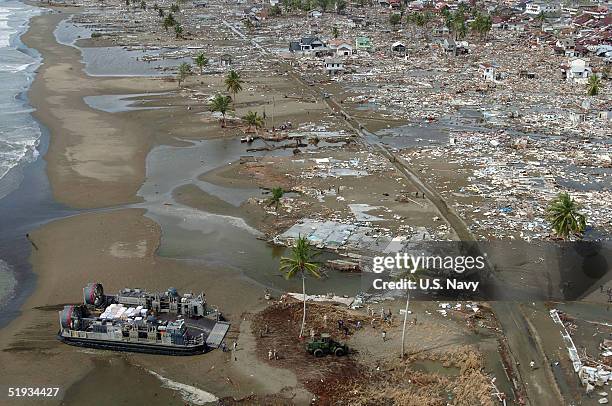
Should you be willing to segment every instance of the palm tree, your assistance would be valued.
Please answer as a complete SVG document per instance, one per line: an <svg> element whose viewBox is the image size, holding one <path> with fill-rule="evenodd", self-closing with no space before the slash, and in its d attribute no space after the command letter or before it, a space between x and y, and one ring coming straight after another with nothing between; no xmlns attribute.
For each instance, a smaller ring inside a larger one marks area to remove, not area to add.
<svg viewBox="0 0 612 406"><path fill-rule="evenodd" d="M221 113L222 117L222 127L225 127L225 118L226 114L229 109L231 102L231 97L222 95L218 93L209 103L209 109L213 112L217 112Z"/></svg>
<svg viewBox="0 0 612 406"><path fill-rule="evenodd" d="M594 96L598 95L601 87L602 83L600 79L596 74L592 74L589 78L587 84L587 94L590 96Z"/></svg>
<svg viewBox="0 0 612 406"><path fill-rule="evenodd" d="M558 195L550 204L547 209L547 216L556 234L565 239L571 235L579 235L583 233L586 227L586 216L579 212L581 205L573 200L567 192L563 192Z"/></svg>
<svg viewBox="0 0 612 406"><path fill-rule="evenodd" d="M177 78L180 88L182 82L192 73L191 65L188 64L184 62L179 65L178 70Z"/></svg>
<svg viewBox="0 0 612 406"><path fill-rule="evenodd" d="M179 11L179 6L177 4L173 4L170 8L170 11L174 13L178 13Z"/></svg>
<svg viewBox="0 0 612 406"><path fill-rule="evenodd" d="M237 93L242 90L242 85L243 81L239 74L233 70L231 70L226 77L225 82L226 90L233 93L234 97L233 101L235 109L235 102Z"/></svg>
<svg viewBox="0 0 612 406"><path fill-rule="evenodd" d="M389 20L390 24L394 27L398 25L401 21L401 15L399 14L391 14L389 18Z"/></svg>
<svg viewBox="0 0 612 406"><path fill-rule="evenodd" d="M543 31L543 27L544 23L546 20L546 16L544 12L540 12L536 17L536 21L537 19L540 23L540 30Z"/></svg>
<svg viewBox="0 0 612 406"><path fill-rule="evenodd" d="M164 27L167 32L168 30L168 28L175 25L176 23L176 21L172 13L169 13L165 18L163 22L163 27Z"/></svg>
<svg viewBox="0 0 612 406"><path fill-rule="evenodd" d="M299 337L302 338L304 333L306 317L306 300L305 281L307 274L321 279L321 274L319 271L319 265L314 260L317 254L312 251L305 237L298 236L295 244L292 248L292 255L290 258L286 257L281 257L280 264L280 271L284 273L286 279L290 279L298 275L302 278L303 298L303 314L301 327Z"/></svg>
<svg viewBox="0 0 612 406"><path fill-rule="evenodd" d="M181 38L183 31L183 29L180 23L176 22L174 26L174 28L177 40L179 38Z"/></svg>
<svg viewBox="0 0 612 406"><path fill-rule="evenodd" d="M204 74L203 73L203 68L208 65L208 60L203 53L199 53L194 59L194 61L196 65L199 69L200 71L200 75Z"/></svg>
<svg viewBox="0 0 612 406"><path fill-rule="evenodd" d="M281 202L281 200L284 194L284 191L282 187L276 187L271 190L272 194L269 200L269 206L274 205L275 205L275 210L278 211L278 208Z"/></svg>
<svg viewBox="0 0 612 406"><path fill-rule="evenodd" d="M248 128L247 131L250 131L253 127L255 128L255 132L257 133L257 129L263 127L264 123L263 117L259 116L257 112L249 111L248 112L244 117L243 115L242 119L248 124Z"/></svg>
<svg viewBox="0 0 612 406"><path fill-rule="evenodd" d="M346 10L347 4L345 0L337 0L335 4L336 13L340 14L344 12Z"/></svg>

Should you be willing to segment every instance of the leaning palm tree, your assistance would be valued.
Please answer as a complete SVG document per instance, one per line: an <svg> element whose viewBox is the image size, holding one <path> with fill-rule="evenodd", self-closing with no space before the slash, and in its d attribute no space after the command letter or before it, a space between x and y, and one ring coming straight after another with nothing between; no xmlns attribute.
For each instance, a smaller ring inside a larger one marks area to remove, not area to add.
<svg viewBox="0 0 612 406"><path fill-rule="evenodd" d="M282 187L276 187L271 190L272 194L269 200L268 206L275 205L275 210L278 211L278 208L281 202L281 200L284 194L284 191Z"/></svg>
<svg viewBox="0 0 612 406"><path fill-rule="evenodd" d="M565 239L571 235L579 235L583 233L586 228L586 219L585 215L579 212L581 205L573 200L567 192L563 192L558 195L550 204L547 209L547 218L551 223L552 227L556 234Z"/></svg>
<svg viewBox="0 0 612 406"><path fill-rule="evenodd" d="M301 327L299 337L302 338L304 333L306 318L306 300L305 281L307 274L320 279L319 265L313 260L318 253L312 251L305 237L299 236L292 248L292 257L282 257L280 261L280 271L283 272L286 279L290 279L297 276L301 277L302 281L303 297L303 314Z"/></svg>
<svg viewBox="0 0 612 406"><path fill-rule="evenodd" d="M536 20L540 22L540 30L543 31L543 27L547 17L546 18L546 14L544 12L540 12L535 18L536 18Z"/></svg>
<svg viewBox="0 0 612 406"><path fill-rule="evenodd" d="M217 112L221 113L222 117L222 127L225 127L226 122L225 121L226 113L230 110L231 98L230 96L225 96L218 93L209 103L209 109L213 112Z"/></svg>
<svg viewBox="0 0 612 406"><path fill-rule="evenodd" d="M200 71L200 75L204 74L203 73L203 68L208 65L208 60L203 53L199 53L194 59L194 61L196 65L199 69Z"/></svg>
<svg viewBox="0 0 612 406"><path fill-rule="evenodd" d="M247 123L248 127L247 131L249 131L253 128L255 128L255 132L257 133L258 128L259 128L263 127L264 123L263 117L259 116L257 112L249 111L246 115L241 118Z"/></svg>
<svg viewBox="0 0 612 406"><path fill-rule="evenodd" d="M184 82L187 77L192 73L191 65L188 64L184 62L178 67L177 79L180 88L182 82Z"/></svg>
<svg viewBox="0 0 612 406"><path fill-rule="evenodd" d="M233 70L231 70L226 77L225 82L226 90L233 93L234 97L233 101L235 109L235 102L237 93L242 90L242 85L243 81L241 77L238 73Z"/></svg>
<svg viewBox="0 0 612 406"><path fill-rule="evenodd" d="M589 78L587 84L587 94L590 96L594 96L598 95L602 84L600 79L596 74L592 74Z"/></svg>

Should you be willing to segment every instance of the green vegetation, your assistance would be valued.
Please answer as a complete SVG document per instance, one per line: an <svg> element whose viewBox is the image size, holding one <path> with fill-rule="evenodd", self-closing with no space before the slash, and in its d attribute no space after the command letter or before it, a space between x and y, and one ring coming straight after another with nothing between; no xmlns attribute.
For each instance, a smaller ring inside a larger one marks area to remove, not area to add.
<svg viewBox="0 0 612 406"><path fill-rule="evenodd" d="M186 79L186 78L192 74L192 70L191 65L190 65L186 63L181 63L178 68L177 78L179 86L180 88L182 81L183 83Z"/></svg>
<svg viewBox="0 0 612 406"><path fill-rule="evenodd" d="M170 7L170 11L173 13L177 13L179 12L179 8L178 4L174 4Z"/></svg>
<svg viewBox="0 0 612 406"><path fill-rule="evenodd" d="M280 16L282 13L281 9L277 4L269 9L268 15L271 17Z"/></svg>
<svg viewBox="0 0 612 406"><path fill-rule="evenodd" d="M242 91L242 85L243 81L239 74L233 70L231 70L226 77L225 82L226 90L234 95L233 101L235 105L236 96L238 92Z"/></svg>
<svg viewBox="0 0 612 406"><path fill-rule="evenodd" d="M183 29L180 23L176 22L174 26L175 34L177 39L180 38L182 38Z"/></svg>
<svg viewBox="0 0 612 406"><path fill-rule="evenodd" d="M217 112L221 113L222 117L222 127L225 127L226 123L225 118L227 113L230 109L230 107L232 100L230 96L225 96L218 93L209 103L209 109L213 112Z"/></svg>
<svg viewBox="0 0 612 406"><path fill-rule="evenodd" d="M390 24L395 27L396 26L401 22L401 15L395 13L390 15L389 20Z"/></svg>
<svg viewBox="0 0 612 406"><path fill-rule="evenodd" d="M332 33L333 37L337 39L339 36L339 31L337 26L334 26L332 29Z"/></svg>
<svg viewBox="0 0 612 406"><path fill-rule="evenodd" d="M599 94L602 84L601 80L596 74L592 74L589 78L587 84L587 94L590 96L595 96Z"/></svg>
<svg viewBox="0 0 612 406"><path fill-rule="evenodd" d="M561 193L552 201L547 209L547 217L550 222L555 233L562 238L567 238L571 235L581 235L586 228L586 217L580 212L581 206L572 199L567 192Z"/></svg>
<svg viewBox="0 0 612 406"><path fill-rule="evenodd" d="M195 65L199 68L200 74L201 76L203 73L203 68L208 65L209 60L205 56L203 53L199 53L194 59L194 61Z"/></svg>
<svg viewBox="0 0 612 406"><path fill-rule="evenodd" d="M485 37L491 29L492 25L492 20L490 16L485 14L477 13L474 20L470 25L470 29L474 32L484 37Z"/></svg>
<svg viewBox="0 0 612 406"><path fill-rule="evenodd" d="M282 257L280 261L280 270L284 275L286 279L291 279L297 276L301 277L302 281L303 305L303 315L299 338L303 337L304 333L306 317L306 298L305 281L307 274L321 279L321 274L319 271L319 265L314 260L317 254L312 251L305 237L299 236L291 250L291 257Z"/></svg>
<svg viewBox="0 0 612 406"><path fill-rule="evenodd" d="M275 210L278 211L278 208L281 203L281 200L284 195L284 191L282 187L276 187L271 190L272 195L269 200L268 206L274 205L275 206Z"/></svg>
<svg viewBox="0 0 612 406"><path fill-rule="evenodd" d="M543 27L547 17L545 13L543 11L536 16L536 20L540 22L540 30L543 30Z"/></svg>
<svg viewBox="0 0 612 406"><path fill-rule="evenodd" d="M174 17L172 13L169 13L165 18L163 21L163 26L166 31L168 31L169 27L170 27L174 26L177 22Z"/></svg>
<svg viewBox="0 0 612 406"><path fill-rule="evenodd" d="M256 134L258 129L264 126L264 121L262 116L259 116L257 112L249 111L248 112L244 117L243 115L242 119L247 123L248 127L247 131L249 131L253 128L255 128L255 130Z"/></svg>

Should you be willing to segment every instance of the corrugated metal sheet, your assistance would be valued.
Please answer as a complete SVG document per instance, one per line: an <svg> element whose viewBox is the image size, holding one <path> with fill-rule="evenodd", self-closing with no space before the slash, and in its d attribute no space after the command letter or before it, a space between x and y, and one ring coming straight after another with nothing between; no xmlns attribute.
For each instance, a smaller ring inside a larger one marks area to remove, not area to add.
<svg viewBox="0 0 612 406"><path fill-rule="evenodd" d="M218 348L221 344L230 327L230 324L225 322L217 322L210 333L206 340L207 346L213 348Z"/></svg>

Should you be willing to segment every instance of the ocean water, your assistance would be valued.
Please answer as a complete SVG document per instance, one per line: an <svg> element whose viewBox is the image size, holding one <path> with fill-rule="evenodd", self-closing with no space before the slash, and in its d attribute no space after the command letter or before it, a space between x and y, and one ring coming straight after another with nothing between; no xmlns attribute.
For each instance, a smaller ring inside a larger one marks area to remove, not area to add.
<svg viewBox="0 0 612 406"><path fill-rule="evenodd" d="M32 109L28 104L25 95L33 79L35 70L40 64L41 59L36 52L25 47L20 40L20 36L27 30L30 17L41 13L40 9L12 0L0 0L0 200L19 187L23 177L23 164L34 161L38 156L37 147L40 141L41 129L31 115ZM3 259L3 254L0 258L0 305L13 295L16 284L16 279L11 265ZM4 226L8 226L8 220L0 217L0 232L4 232Z"/></svg>
<svg viewBox="0 0 612 406"><path fill-rule="evenodd" d="M13 0L0 0L0 198L4 197L18 186L22 178L19 168L20 164L34 161L38 155L37 148L41 134L41 129L31 115L32 110L24 96L32 81L36 70L41 60L36 51L30 50L21 43L20 36L27 30L30 18L35 15L40 14L41 10Z"/></svg>

